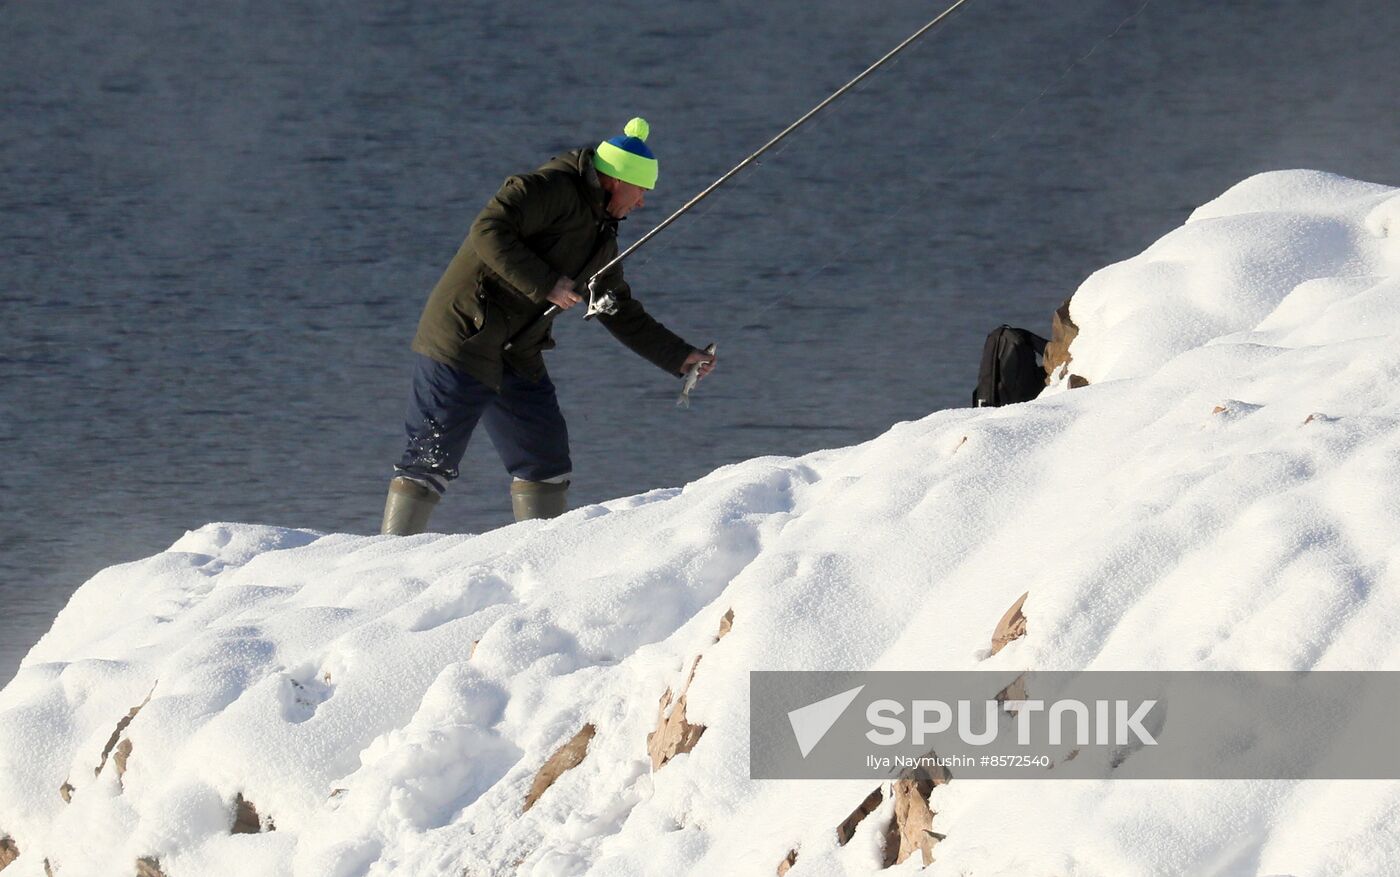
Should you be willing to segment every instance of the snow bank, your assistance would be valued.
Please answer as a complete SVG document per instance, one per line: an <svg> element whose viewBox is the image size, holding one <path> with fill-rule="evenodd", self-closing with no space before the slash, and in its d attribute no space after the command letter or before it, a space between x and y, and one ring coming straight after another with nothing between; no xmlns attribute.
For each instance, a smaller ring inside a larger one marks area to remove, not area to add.
<svg viewBox="0 0 1400 877"><path fill-rule="evenodd" d="M1384 292L1366 294L1380 279L1400 274L1400 201L1394 189L1318 172L1292 171L1261 174L1245 181L1194 212L1185 225L1160 239L1139 256L1098 271L1075 293L1069 313L1082 332L1072 348L1074 371L1092 382L1149 375L1185 351L1215 343L1239 344L1238 332L1267 331L1257 343L1296 346L1333 341L1363 332L1357 327L1381 320L1380 332L1394 317Z"/></svg>
<svg viewBox="0 0 1400 877"><path fill-rule="evenodd" d="M1202 669L1400 669L1400 392L1400 198L1394 190L1303 171L1248 179L1136 258L1094 274L1074 298L1074 364L1094 385L1007 409L942 411L856 447L731 465L697 481L475 536L359 537L234 524L208 524L154 558L105 570L82 587L0 696L0 827L21 853L4 875L126 875L146 856L170 877L202 875L772 874L794 848L793 876L876 873L890 796L839 846L834 829L871 793L873 782L756 782L748 780L748 671L755 669L999 669ZM933 790L935 875L1383 874L1400 862L1400 783L957 781ZM684 720L706 729L695 746L654 771L646 749L662 697L687 681ZM588 724L596 730L582 759L521 813L540 766ZM988 650L996 620L1026 590L1027 634L992 656ZM256 807L255 833L231 834L239 798ZM721 617L733 611L732 631L716 642ZM919 871L919 855L891 871Z"/></svg>

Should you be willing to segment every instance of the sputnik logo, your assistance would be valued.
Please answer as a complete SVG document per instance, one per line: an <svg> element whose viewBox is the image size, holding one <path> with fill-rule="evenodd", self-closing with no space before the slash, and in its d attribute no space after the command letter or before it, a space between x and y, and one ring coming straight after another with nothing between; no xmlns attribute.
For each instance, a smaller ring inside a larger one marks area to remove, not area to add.
<svg viewBox="0 0 1400 877"><path fill-rule="evenodd" d="M788 712L788 717L802 756L805 759L841 716L865 686L863 685Z"/></svg>

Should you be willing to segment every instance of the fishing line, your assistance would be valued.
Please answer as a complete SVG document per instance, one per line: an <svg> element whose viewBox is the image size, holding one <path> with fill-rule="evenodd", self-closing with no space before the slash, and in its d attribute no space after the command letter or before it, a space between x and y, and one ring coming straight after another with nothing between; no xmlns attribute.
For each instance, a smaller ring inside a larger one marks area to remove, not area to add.
<svg viewBox="0 0 1400 877"><path fill-rule="evenodd" d="M983 152L993 143L1032 106L1038 104L1053 89L1061 85L1076 68L1091 57L1095 52L1143 14L1154 0L1145 0L1137 10L1121 21L1108 34L1101 38L1085 53L1070 63L1055 80L1043 87L1037 95L1024 103L1000 124L990 135L973 149L974 155ZM847 256L857 247L869 242L873 235L868 232L835 252L827 261L793 281L794 291L784 294L750 314L746 321L752 322L777 306L792 300L800 289L817 276ZM895 219L905 217L921 202L921 198L889 215ZM915 190L917 195L925 195L931 188L931 184L926 183Z"/></svg>
<svg viewBox="0 0 1400 877"><path fill-rule="evenodd" d="M816 115L928 32L968 1L956 0L950 6L858 75L818 104L698 194L634 243L596 271L589 281L590 288L596 279L621 262L655 236L745 168L756 161L761 155L793 133Z"/></svg>
<svg viewBox="0 0 1400 877"><path fill-rule="evenodd" d="M1037 105L1105 44L1119 35L1123 29L1133 23L1147 10L1154 0L1144 0L1140 7L1123 19L1086 52L1075 59L1053 80L1001 121L991 134L973 148L973 154L981 153L994 143L1033 106ZM876 233L869 232L857 236L820 265L810 270L792 282L794 289L777 297L748 315L747 321L752 322L774 308L791 301L806 284L873 238ZM824 102L704 192L703 196L750 162L762 167L765 163L753 161L760 154L841 94L848 90L885 61L892 60L896 53L953 11L960 3L950 7L934 20ZM637 267L646 267L658 256L669 251L677 241L673 240L652 251ZM888 215L893 219L898 219L908 215L923 199L916 198L907 205ZM937 181L923 183L915 189L916 196L926 195ZM714 202L696 216L697 221L708 216L719 207L719 202ZM686 208L683 208L650 234L657 232ZM785 152L790 142L771 157L774 161ZM644 238L630 248L629 252L641 244Z"/></svg>
<svg viewBox="0 0 1400 877"><path fill-rule="evenodd" d="M734 175L750 164L761 168L765 164L758 160L759 156L783 140L791 133L816 116L825 108L861 82L870 74L889 61L893 67L898 61L897 56L907 47L944 20L967 1L957 0L940 14L823 101L715 182L595 274L595 277L623 259ZM653 251L644 261L638 263L640 268L650 264L658 254L667 252L677 240L673 237L672 241ZM706 217L719 207L718 202L714 202L696 216L697 220ZM771 158L775 161L791 146L791 141L773 154Z"/></svg>
<svg viewBox="0 0 1400 877"><path fill-rule="evenodd" d="M611 314L616 312L617 304L615 296L609 291L598 289L597 284L601 277L707 197L721 186L827 107L944 20L968 0L956 0L950 6L858 75L818 104L694 197L631 245L594 272L587 282L588 306L583 318L590 319L597 313ZM540 324L562 310L559 305L551 304L546 310L504 343L504 350L510 350L519 338L528 336Z"/></svg>

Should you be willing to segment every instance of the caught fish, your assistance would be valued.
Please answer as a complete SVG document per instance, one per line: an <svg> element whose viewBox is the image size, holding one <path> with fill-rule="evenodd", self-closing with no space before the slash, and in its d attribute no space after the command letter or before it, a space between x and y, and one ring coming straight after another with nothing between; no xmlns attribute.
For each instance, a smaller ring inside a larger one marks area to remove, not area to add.
<svg viewBox="0 0 1400 877"><path fill-rule="evenodd" d="M677 407L690 408L690 393L699 381L701 362L696 362L686 372L682 389L676 403ZM716 343L711 343L704 349L704 353L713 355L716 351Z"/></svg>

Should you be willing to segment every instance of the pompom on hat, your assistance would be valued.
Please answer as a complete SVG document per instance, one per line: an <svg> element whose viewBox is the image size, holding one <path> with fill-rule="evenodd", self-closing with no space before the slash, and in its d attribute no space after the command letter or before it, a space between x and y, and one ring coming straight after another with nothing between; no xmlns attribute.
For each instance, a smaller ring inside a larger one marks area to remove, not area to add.
<svg viewBox="0 0 1400 877"><path fill-rule="evenodd" d="M658 162L644 141L649 135L649 126L645 119L637 117L630 120L624 128L624 134L601 142L595 150L594 165L599 172L648 190L654 189L658 175Z"/></svg>

